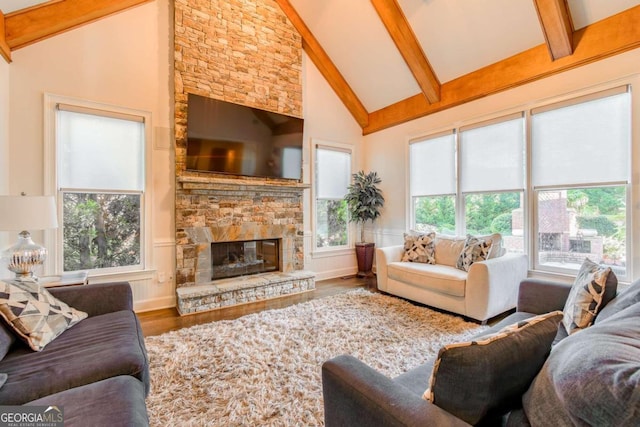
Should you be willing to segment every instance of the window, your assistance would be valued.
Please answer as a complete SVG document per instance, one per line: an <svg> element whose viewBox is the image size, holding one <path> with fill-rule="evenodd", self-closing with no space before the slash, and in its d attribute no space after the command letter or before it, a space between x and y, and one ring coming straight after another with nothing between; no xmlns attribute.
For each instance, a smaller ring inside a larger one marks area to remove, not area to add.
<svg viewBox="0 0 640 427"><path fill-rule="evenodd" d="M145 164L146 117L143 112L141 116L63 103L54 102L55 127L53 155L55 159L55 189L57 196L60 227L58 231L56 250L56 270L65 272L81 270L108 272L139 270L144 268L145 182L146 171Z"/></svg>
<svg viewBox="0 0 640 427"><path fill-rule="evenodd" d="M444 234L456 234L456 178L455 155L455 133L451 131L415 141L410 143L410 188L412 215L412 228L419 231L434 230Z"/></svg>
<svg viewBox="0 0 640 427"><path fill-rule="evenodd" d="M524 252L523 235L524 162L524 124L523 113L509 116L410 142L410 179L412 228L419 231L434 230L443 234L487 234L499 232L504 236L505 247L511 252Z"/></svg>
<svg viewBox="0 0 640 427"><path fill-rule="evenodd" d="M460 133L460 191L463 195L465 232L476 235L502 233L504 246L510 252L524 252L523 231L523 207L525 158L524 153L525 141L523 113L519 113L512 116L504 117L495 120L461 128Z"/></svg>
<svg viewBox="0 0 640 427"><path fill-rule="evenodd" d="M629 189L631 128L630 93L626 86L532 111L532 182L535 195L536 211L535 231L537 235L535 252L537 268L554 271L577 271L585 257L599 263L609 264L620 278L626 276L627 242L627 202Z"/></svg>
<svg viewBox="0 0 640 427"><path fill-rule="evenodd" d="M351 151L331 146L325 146L317 145L315 152L315 231L315 249L347 247L349 243L348 215L346 203L344 200L351 177Z"/></svg>

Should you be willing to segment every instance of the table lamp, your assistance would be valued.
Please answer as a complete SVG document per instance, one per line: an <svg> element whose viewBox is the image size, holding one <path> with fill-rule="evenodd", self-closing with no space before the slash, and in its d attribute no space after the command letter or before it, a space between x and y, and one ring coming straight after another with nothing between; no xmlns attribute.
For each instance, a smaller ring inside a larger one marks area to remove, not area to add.
<svg viewBox="0 0 640 427"><path fill-rule="evenodd" d="M20 196L0 196L0 231L20 231L17 243L3 252L2 256L8 258L8 269L16 274L16 280L25 281L35 281L34 271L42 264L46 258L47 251L44 247L34 243L28 230L43 230L58 227L55 201L53 196L28 196L24 194Z"/></svg>

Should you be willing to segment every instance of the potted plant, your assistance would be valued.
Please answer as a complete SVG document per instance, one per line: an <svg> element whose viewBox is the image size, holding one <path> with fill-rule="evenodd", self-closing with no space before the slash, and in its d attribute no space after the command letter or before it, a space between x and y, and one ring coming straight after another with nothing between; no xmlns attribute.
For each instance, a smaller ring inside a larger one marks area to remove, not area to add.
<svg viewBox="0 0 640 427"><path fill-rule="evenodd" d="M356 252L358 264L358 277L365 277L371 274L375 244L365 242L364 233L364 223L369 220L373 221L380 216L380 209L384 204L384 198L380 190L377 186L381 181L376 172L371 172L365 175L364 171L360 171L352 175L353 181L351 185L349 185L345 200L347 202L349 214L349 221L359 223L361 227L361 241L356 243Z"/></svg>

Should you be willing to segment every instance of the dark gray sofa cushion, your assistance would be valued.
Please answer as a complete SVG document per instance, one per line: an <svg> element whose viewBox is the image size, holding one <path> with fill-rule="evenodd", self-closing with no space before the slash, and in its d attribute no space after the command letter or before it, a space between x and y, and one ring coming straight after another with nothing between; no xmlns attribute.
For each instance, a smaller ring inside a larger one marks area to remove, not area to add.
<svg viewBox="0 0 640 427"><path fill-rule="evenodd" d="M130 376L119 376L53 394L28 403L31 406L56 406L63 407L64 413L64 427L84 426L99 427L141 427L149 425L144 398L145 394L144 385L138 380Z"/></svg>
<svg viewBox="0 0 640 427"><path fill-rule="evenodd" d="M31 401L53 393L120 375L131 375L142 381L147 393L149 388L148 362L141 329L136 316L132 311L119 311L94 317L89 317L63 333L52 342L41 352L34 352L20 343L16 343L11 351L0 363L0 372L8 373L8 380L0 390L0 405L16 405Z"/></svg>
<svg viewBox="0 0 640 427"><path fill-rule="evenodd" d="M16 336L4 322L0 319L0 360L5 357L5 356L9 351L11 347L16 340Z"/></svg>
<svg viewBox="0 0 640 427"><path fill-rule="evenodd" d="M595 322L596 324L603 321L630 306L636 303L640 302L640 279L630 285L628 288L620 292L616 298L609 302L601 311L596 318Z"/></svg>
<svg viewBox="0 0 640 427"><path fill-rule="evenodd" d="M591 425L600 427L613 426L637 426L640 419L640 339L640 304L636 303L600 322L561 341L552 351L547 361L523 397L524 410L532 425L553 426Z"/></svg>
<svg viewBox="0 0 640 427"><path fill-rule="evenodd" d="M470 424L475 424L484 419L498 418L512 409L520 406L520 399L543 364L550 350L552 341L556 334L557 327L562 318L562 312L556 311L551 313L528 319L510 326L495 335L481 337L468 343L447 345L441 349L435 362L429 391L424 394L436 405Z"/></svg>

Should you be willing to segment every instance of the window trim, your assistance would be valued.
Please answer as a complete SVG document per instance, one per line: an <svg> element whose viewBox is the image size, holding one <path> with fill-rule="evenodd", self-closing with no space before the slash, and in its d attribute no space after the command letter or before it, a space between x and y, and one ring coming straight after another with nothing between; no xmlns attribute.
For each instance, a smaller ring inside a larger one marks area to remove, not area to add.
<svg viewBox="0 0 640 427"><path fill-rule="evenodd" d="M60 201L61 189L58 188L58 166L56 134L57 112L59 106L65 110L144 122L144 186L141 196L141 207L143 211L141 215L141 264L134 266L119 267L89 270L90 277L97 277L118 274L124 274L149 270L153 264L152 256L153 228L153 217L151 185L152 181L152 116L151 112L75 98L46 93L44 93L44 189L45 195L53 195L56 200L59 222L62 223L62 205ZM62 274L63 268L63 246L62 225L58 229L44 231L44 242L49 251L49 259L44 266L44 275Z"/></svg>
<svg viewBox="0 0 640 427"><path fill-rule="evenodd" d="M355 165L355 146L348 144L318 139L312 138L311 144L312 148L311 153L311 175L313 178L313 183L311 190L311 219L312 223L311 250L311 256L318 258L323 256L327 256L338 254L342 251L349 250L355 247L355 229L354 224L348 221L347 228L347 245L317 248L317 184L316 180L317 164L317 149L319 148L346 153L350 155L350 176L354 173Z"/></svg>

